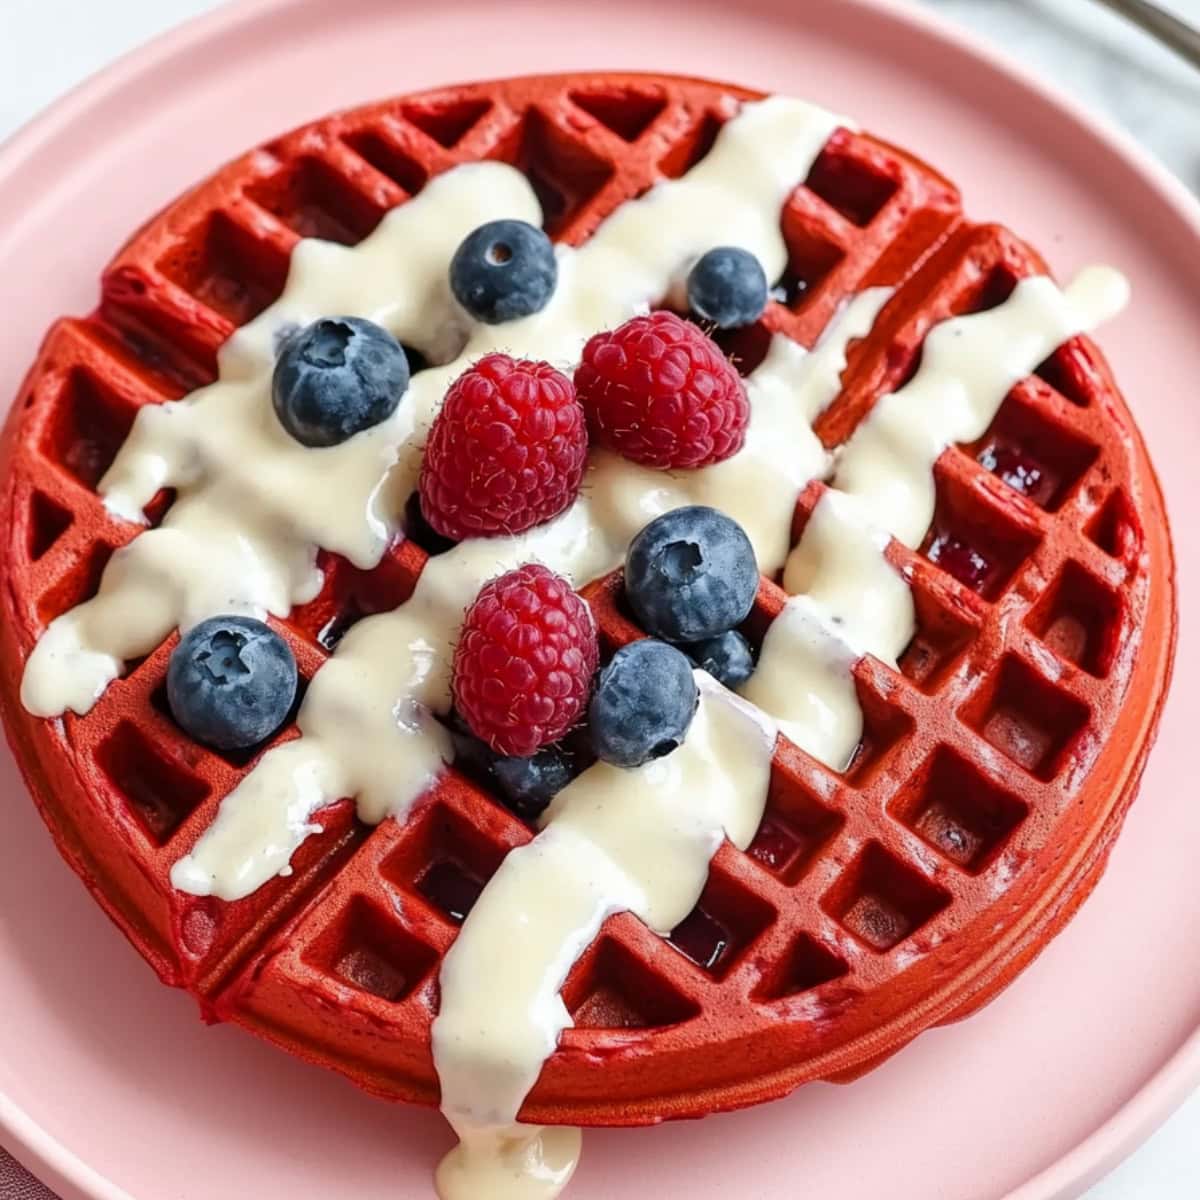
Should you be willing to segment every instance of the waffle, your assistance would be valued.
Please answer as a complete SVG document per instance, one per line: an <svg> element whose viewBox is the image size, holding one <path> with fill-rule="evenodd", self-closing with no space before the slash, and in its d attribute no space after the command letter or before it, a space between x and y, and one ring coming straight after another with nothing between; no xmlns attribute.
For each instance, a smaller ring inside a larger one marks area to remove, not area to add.
<svg viewBox="0 0 1200 1200"><path fill-rule="evenodd" d="M854 668L865 733L849 770L837 775L780 737L775 749L766 817L747 853L723 845L696 910L664 941L628 914L612 917L569 976L563 995L573 1019L520 1114L535 1123L636 1124L758 1103L813 1080L854 1079L932 1025L965 1016L1008 984L1070 917L1098 879L1138 782L1170 674L1175 622L1171 553L1160 493L1132 419L1095 344L1078 336L1012 390L984 438L938 459L935 523L917 552L892 543L887 556L912 584L919 628L895 670L868 656ZM232 903L175 892L167 876L261 752L218 754L193 742L171 721L163 683L175 636L129 668L85 717L36 720L18 702L21 666L48 621L94 593L108 557L137 531L107 513L94 488L142 406L177 397L215 377L217 347L281 293L295 242L310 235L353 244L442 170L487 157L517 164L535 185L552 238L578 245L621 203L698 162L747 90L702 81L635 75L574 75L457 87L380 103L309 125L233 162L140 229L105 270L98 310L50 330L3 432L4 616L0 660L5 725L32 792L64 856L164 982L189 990L208 1019L234 1021L384 1097L433 1104L439 1093L429 1045L440 961L489 874L533 832L468 775L449 768L404 821L366 828L342 800L292 859L293 872ZM1047 269L1035 252L1002 228L967 221L954 186L919 160L866 134L838 129L781 214L790 263L780 291L757 325L720 338L742 372L753 370L776 332L811 347L845 299L870 286L897 289L868 336L851 345L841 393L815 426L825 446L841 445L874 404L916 372L924 336L936 321L1000 304L1021 278ZM304 687L354 620L404 601L438 543L416 523L370 572L324 552L321 595L274 625L294 649ZM607 651L638 637L616 574L585 587ZM787 596L766 577L744 631L758 643ZM825 486L815 481L799 498L792 535L798 539ZM150 508L153 521L170 505L166 492ZM298 736L291 723L270 744Z"/></svg>

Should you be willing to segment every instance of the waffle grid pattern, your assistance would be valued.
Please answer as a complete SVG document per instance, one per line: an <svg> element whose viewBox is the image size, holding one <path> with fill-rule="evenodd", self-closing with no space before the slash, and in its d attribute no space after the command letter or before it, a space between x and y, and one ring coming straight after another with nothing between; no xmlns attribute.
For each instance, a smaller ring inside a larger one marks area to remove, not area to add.
<svg viewBox="0 0 1200 1200"><path fill-rule="evenodd" d="M1151 599L1144 484L1126 411L1094 346L1077 338L1014 389L985 437L938 460L935 524L919 552L893 544L887 554L912 583L920 628L896 671L868 657L855 668L866 733L850 772L838 777L780 738L764 824L747 855L723 846L697 910L665 943L629 915L614 917L571 974L563 994L576 1022L545 1069L525 1116L625 1124L752 1102L809 1080L857 1074L934 1020L961 1014L1007 980L1030 954L1013 940L1040 913L1070 910L1058 894L1129 787L1092 796L1084 785L1117 729ZM459 162L494 157L519 164L535 183L553 237L577 245L620 203L697 162L744 93L699 82L611 76L460 88L360 110L299 131L234 163L129 242L105 275L99 313L53 329L8 429L12 601L27 644L56 615L94 593L107 557L135 531L108 517L93 489L143 404L163 402L214 376L218 345L280 294L291 249L301 235L356 242L435 174ZM343 800L295 858L293 874L232 905L174 893L166 875L194 842L256 755L221 755L194 744L171 722L162 687L173 638L115 682L87 718L65 717L53 737L76 782L73 810L63 812L52 776L33 786L74 863L167 981L188 987L211 1015L237 1020L387 1096L436 1101L427 1027L436 1009L436 969L472 899L509 850L532 835L476 782L451 769L405 822L364 829ZM877 398L913 375L926 331L939 319L994 306L1042 262L1005 230L965 222L953 187L922 164L868 137L839 129L781 217L790 258L783 296L755 327L726 339L740 370L753 369L776 331L811 346L843 299L870 285L899 287L870 336L852 347L841 395L816 426L828 447L843 443ZM405 599L435 544L398 545L372 573L327 554L322 595L276 626L292 645L307 682L352 621ZM608 650L641 635L622 602L619 574L585 588ZM758 643L787 596L765 578L745 632ZM796 538L826 485L811 484L796 507ZM987 975L1006 953L1011 969Z"/></svg>

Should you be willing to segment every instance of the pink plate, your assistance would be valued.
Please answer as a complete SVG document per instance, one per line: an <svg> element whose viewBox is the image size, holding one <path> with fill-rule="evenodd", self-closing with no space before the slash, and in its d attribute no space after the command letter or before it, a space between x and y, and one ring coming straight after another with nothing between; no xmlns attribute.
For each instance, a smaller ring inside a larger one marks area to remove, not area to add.
<svg viewBox="0 0 1200 1200"><path fill-rule="evenodd" d="M962 185L972 214L1004 220L1041 247L1061 275L1096 257L1118 264L1133 278L1135 305L1102 337L1148 439L1172 510L1185 605L1200 585L1200 338L1200 209L1159 168L1056 96L920 15L873 0L743 0L608 0L602 5L490 0L249 0L194 23L124 60L60 103L0 151L0 394L8 400L52 317L90 308L100 265L140 220L237 150L331 109L449 80L600 67L693 73L813 97L927 157ZM973 1020L931 1034L853 1087L814 1086L776 1105L691 1125L589 1135L573 1199L833 1196L914 1200L1044 1200L1077 1195L1151 1129L1200 1077L1200 891L1195 885L1200 813L1188 747L1200 709L1199 628L1185 616L1177 680L1142 792L1104 881L1080 916L1019 983ZM450 1138L435 1113L389 1107L232 1029L205 1030L184 998L159 986L59 861L6 753L0 763L5 819L0 841L0 1133L13 1152L69 1200L211 1200L212 1196L427 1197L431 1170Z"/></svg>

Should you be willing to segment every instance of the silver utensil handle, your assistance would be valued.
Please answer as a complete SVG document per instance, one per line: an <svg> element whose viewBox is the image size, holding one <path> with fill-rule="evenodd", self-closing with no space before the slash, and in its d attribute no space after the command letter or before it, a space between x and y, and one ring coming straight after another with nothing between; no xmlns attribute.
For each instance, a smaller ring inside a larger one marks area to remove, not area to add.
<svg viewBox="0 0 1200 1200"><path fill-rule="evenodd" d="M1200 31L1148 0L1098 0L1104 5L1137 25L1194 65L1200 68Z"/></svg>

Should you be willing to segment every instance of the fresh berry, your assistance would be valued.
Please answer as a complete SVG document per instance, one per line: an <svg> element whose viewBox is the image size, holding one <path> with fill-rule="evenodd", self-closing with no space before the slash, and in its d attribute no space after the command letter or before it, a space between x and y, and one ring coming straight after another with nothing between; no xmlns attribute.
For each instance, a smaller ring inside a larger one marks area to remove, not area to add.
<svg viewBox="0 0 1200 1200"><path fill-rule="evenodd" d="M494 787L511 810L526 821L535 822L556 794L578 774L577 755L563 744L550 745L527 757L501 756L474 735L460 714L452 711L448 724L454 748L455 765L487 786Z"/></svg>
<svg viewBox="0 0 1200 1200"><path fill-rule="evenodd" d="M292 333L281 345L272 379L272 399L279 421L291 436L308 447L334 446L392 416L411 378L406 355L399 343L388 331L366 319L354 317L323 318Z"/></svg>
<svg viewBox="0 0 1200 1200"><path fill-rule="evenodd" d="M694 314L722 329L736 328L751 324L763 314L768 296L768 282L759 260L746 250L734 247L718 247L707 252L694 265L687 278L687 294L689 307Z"/></svg>
<svg viewBox="0 0 1200 1200"><path fill-rule="evenodd" d="M558 746L547 746L530 757L499 757L493 765L493 775L506 804L519 816L528 821L536 821L554 797L572 780L576 772L572 758Z"/></svg>
<svg viewBox="0 0 1200 1200"><path fill-rule="evenodd" d="M561 514L577 495L587 459L587 425L570 380L546 363L512 359L496 352L486 356L454 381L430 433L419 482L422 512L434 531L453 539L521 532Z"/></svg>
<svg viewBox="0 0 1200 1200"><path fill-rule="evenodd" d="M753 548L741 525L724 514L706 506L690 506L668 511L644 527L629 545L624 572L625 591L632 609L646 631L671 642L693 643L713 638L739 625L751 610L760 578Z"/></svg>
<svg viewBox="0 0 1200 1200"><path fill-rule="evenodd" d="M622 767L635 767L670 753L681 744L693 718L699 697L691 662L681 651L660 641L645 638L622 647L602 671L589 707L589 725L593 748L601 760Z"/></svg>
<svg viewBox="0 0 1200 1200"><path fill-rule="evenodd" d="M630 320L614 331L597 334L588 341L574 380L596 440L632 461L663 469L703 467L722 461L742 449L750 411L744 383L716 344L694 325L667 311L659 311Z"/></svg>
<svg viewBox="0 0 1200 1200"><path fill-rule="evenodd" d="M753 653L745 638L734 629L706 640L684 647L694 663L727 688L734 689L747 681L753 673L755 665Z"/></svg>
<svg viewBox="0 0 1200 1200"><path fill-rule="evenodd" d="M452 741L455 766L467 774L486 784L491 782L493 766L498 757L496 752L475 736L463 715L452 709L445 722Z"/></svg>
<svg viewBox="0 0 1200 1200"><path fill-rule="evenodd" d="M454 255L450 267L450 286L457 300L476 319L490 325L528 316L544 308L553 294L557 279L557 261L552 243L543 231L523 221L506 219L489 222L479 227L466 237Z"/></svg>
<svg viewBox="0 0 1200 1200"><path fill-rule="evenodd" d="M597 636L590 611L565 580L539 564L527 564L486 583L468 611L454 656L452 686L454 702L473 733L500 755L529 757L542 747L558 740L583 714L598 660Z"/></svg>
<svg viewBox="0 0 1200 1200"><path fill-rule="evenodd" d="M208 618L185 633L169 659L166 696L177 723L195 740L221 750L243 749L263 742L283 725L295 699L298 679L296 661L286 641L262 621L242 616Z"/></svg>

